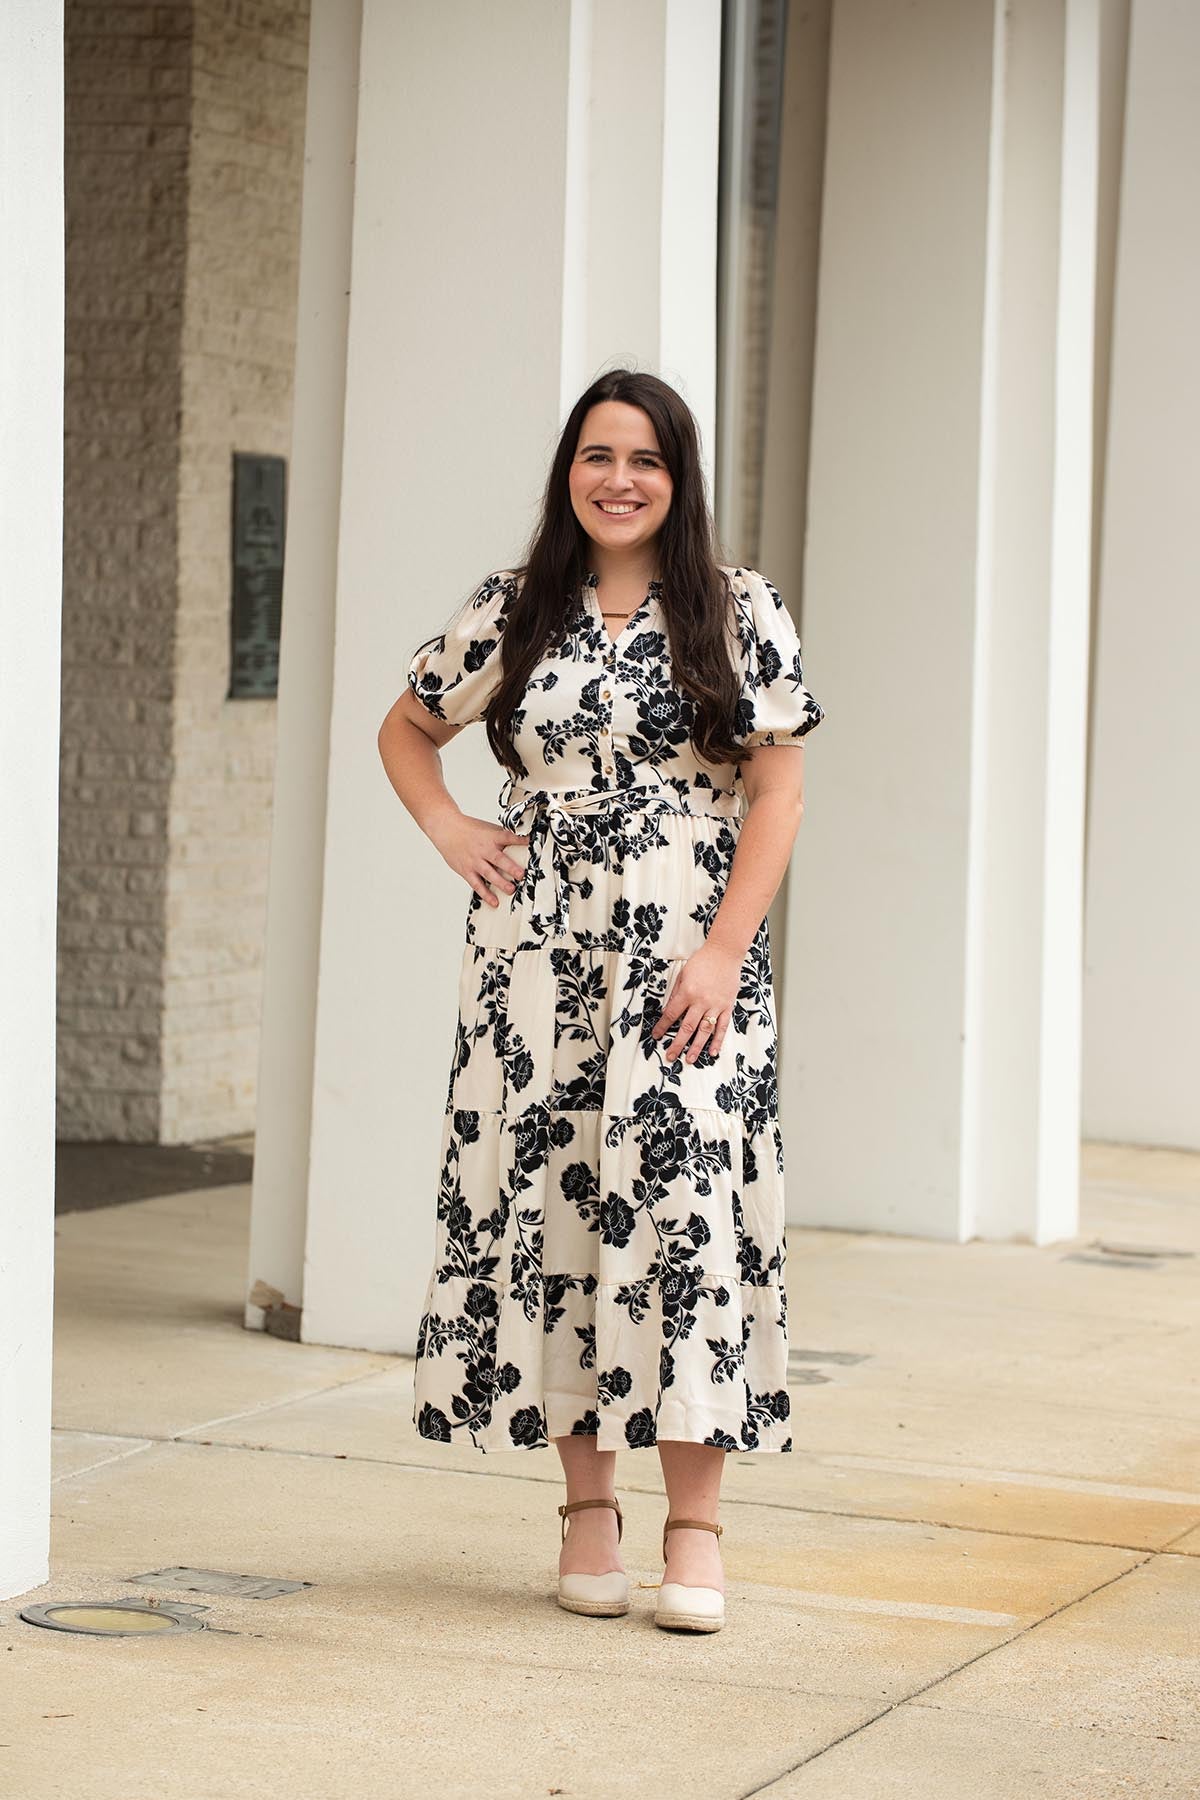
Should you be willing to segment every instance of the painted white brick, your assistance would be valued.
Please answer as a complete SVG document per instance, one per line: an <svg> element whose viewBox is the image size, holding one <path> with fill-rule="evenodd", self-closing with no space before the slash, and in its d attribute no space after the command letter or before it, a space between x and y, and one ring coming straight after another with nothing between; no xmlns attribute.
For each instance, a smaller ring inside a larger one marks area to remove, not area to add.
<svg viewBox="0 0 1200 1800"><path fill-rule="evenodd" d="M68 286L60 973L60 1131L67 1137L175 1141L244 1131L252 1127L274 741L274 703L227 701L230 461L234 448L289 452L308 25L308 0L181 0L173 7L68 3L66 7Z"/></svg>

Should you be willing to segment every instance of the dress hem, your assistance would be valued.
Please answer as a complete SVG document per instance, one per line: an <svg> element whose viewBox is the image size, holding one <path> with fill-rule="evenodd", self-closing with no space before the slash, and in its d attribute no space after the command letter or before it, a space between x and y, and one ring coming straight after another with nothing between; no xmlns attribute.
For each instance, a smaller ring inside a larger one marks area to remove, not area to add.
<svg viewBox="0 0 1200 1800"><path fill-rule="evenodd" d="M782 1443L747 1447L740 1444L712 1444L706 1439L691 1437L674 1437L631 1445L623 1437L614 1442L603 1442L603 1434L589 1433L562 1434L571 1437L589 1436L597 1439L597 1450L601 1452L618 1451L624 1453L632 1453L656 1448L659 1443L687 1443L724 1450L726 1454L743 1455L763 1455L792 1453L794 1447L790 1438ZM482 1455L526 1454L530 1451L553 1448L553 1440L541 1439L532 1443L483 1445L468 1439L468 1443ZM443 1444L448 1448L454 1448L454 1442L437 1435L423 1433L418 1429L417 1434L422 1443Z"/></svg>

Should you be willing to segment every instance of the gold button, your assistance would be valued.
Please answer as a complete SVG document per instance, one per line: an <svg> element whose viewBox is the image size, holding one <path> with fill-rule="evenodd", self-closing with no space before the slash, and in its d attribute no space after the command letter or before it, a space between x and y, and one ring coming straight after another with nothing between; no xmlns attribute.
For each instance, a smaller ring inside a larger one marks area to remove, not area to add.
<svg viewBox="0 0 1200 1800"><path fill-rule="evenodd" d="M611 699L611 690L603 690L601 696L602 699L607 700Z"/></svg>

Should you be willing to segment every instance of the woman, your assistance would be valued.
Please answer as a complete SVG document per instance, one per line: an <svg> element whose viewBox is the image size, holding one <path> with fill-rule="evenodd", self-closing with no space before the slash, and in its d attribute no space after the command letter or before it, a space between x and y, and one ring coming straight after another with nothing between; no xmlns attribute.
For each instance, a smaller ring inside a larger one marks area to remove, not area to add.
<svg viewBox="0 0 1200 1800"><path fill-rule="evenodd" d="M776 1105L776 1026L766 914L787 865L803 809L801 740L825 715L804 684L797 631L776 590L757 572L716 563L694 419L678 393L656 377L620 369L598 378L572 408L552 463L541 518L522 566L489 574L443 633L422 644L379 735L385 770L410 813L470 889L457 1032L445 1114L435 1263L418 1336L415 1419L421 1436L494 1450L556 1445L566 1478L558 1600L567 1610L606 1617L629 1610L614 1484L617 1449L657 1446L669 1503L657 1624L713 1632L725 1618L717 1501L728 1451L789 1451L782 1145ZM438 751L471 721L484 721L493 754L508 770L498 822L464 816L444 786Z"/></svg>

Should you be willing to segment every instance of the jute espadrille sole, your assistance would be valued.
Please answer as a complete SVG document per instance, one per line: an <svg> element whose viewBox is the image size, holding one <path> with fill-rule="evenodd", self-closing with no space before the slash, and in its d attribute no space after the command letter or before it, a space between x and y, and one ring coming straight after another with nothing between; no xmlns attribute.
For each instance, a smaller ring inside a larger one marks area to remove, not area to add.
<svg viewBox="0 0 1200 1800"><path fill-rule="evenodd" d="M724 1595L718 1589L665 1582L659 1590L655 1614L655 1625L665 1629L709 1633L719 1631L724 1624L725 1606ZM666 1562L668 1532L674 1528L702 1529L712 1531L720 1539L723 1527L708 1521L678 1518L668 1518L663 1530L663 1558Z"/></svg>
<svg viewBox="0 0 1200 1800"><path fill-rule="evenodd" d="M629 1611L630 1587L628 1576L624 1572L613 1570L600 1575L580 1573L559 1575L557 1598L559 1605L570 1612L593 1617L620 1617ZM571 1502L559 1506L558 1511L562 1522L562 1536L565 1541L568 1516L576 1511L596 1507L609 1507L617 1513L619 1543L623 1529L623 1516L616 1500L599 1499Z"/></svg>

